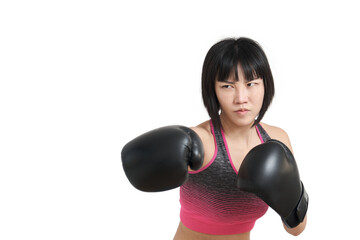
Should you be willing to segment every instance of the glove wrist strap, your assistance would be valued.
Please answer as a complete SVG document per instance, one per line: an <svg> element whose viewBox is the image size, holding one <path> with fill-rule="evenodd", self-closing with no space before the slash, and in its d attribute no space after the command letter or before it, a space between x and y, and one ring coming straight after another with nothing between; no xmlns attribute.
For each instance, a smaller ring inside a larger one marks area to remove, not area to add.
<svg viewBox="0 0 360 240"><path fill-rule="evenodd" d="M306 215L308 207L309 198L307 193L302 182L301 181L302 189L302 193L299 201L297 205L291 213L287 216L282 218L282 220L287 227L292 228L293 228L299 225L304 219Z"/></svg>

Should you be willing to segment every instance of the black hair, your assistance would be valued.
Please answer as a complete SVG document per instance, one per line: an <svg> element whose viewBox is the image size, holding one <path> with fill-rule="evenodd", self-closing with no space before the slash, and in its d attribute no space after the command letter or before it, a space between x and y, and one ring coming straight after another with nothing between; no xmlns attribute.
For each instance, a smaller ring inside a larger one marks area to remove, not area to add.
<svg viewBox="0 0 360 240"><path fill-rule="evenodd" d="M262 106L258 115L253 125L254 126L260 122L272 101L275 91L273 78L267 58L263 50L259 44L251 39L242 37L240 38L227 38L213 45L209 50L205 58L202 71L202 96L204 104L215 127L220 128L221 124L219 113L220 107L215 91L215 81L227 81L230 75L231 74L235 74L235 80L238 81L238 66L240 65L243 71L245 79L249 81L258 78L263 79L265 92Z"/></svg>

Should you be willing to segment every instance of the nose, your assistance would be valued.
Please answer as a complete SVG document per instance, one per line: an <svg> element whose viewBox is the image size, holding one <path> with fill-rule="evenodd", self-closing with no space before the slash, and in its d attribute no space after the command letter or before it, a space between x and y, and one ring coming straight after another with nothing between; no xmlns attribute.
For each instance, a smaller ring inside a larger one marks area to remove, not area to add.
<svg viewBox="0 0 360 240"><path fill-rule="evenodd" d="M235 93L234 102L236 104L243 104L248 102L248 89L244 86L241 84L240 84L234 89L236 89Z"/></svg>

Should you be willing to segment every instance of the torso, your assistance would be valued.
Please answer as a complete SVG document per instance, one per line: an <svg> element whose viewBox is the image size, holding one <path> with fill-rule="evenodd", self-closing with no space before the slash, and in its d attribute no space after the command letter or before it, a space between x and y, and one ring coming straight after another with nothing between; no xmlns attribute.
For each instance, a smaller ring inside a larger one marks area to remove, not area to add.
<svg viewBox="0 0 360 240"><path fill-rule="evenodd" d="M175 235L174 240L249 240L250 238L250 232L242 233L243 234L227 235L212 235L200 233L193 231L185 226L180 222L179 226Z"/></svg>
<svg viewBox="0 0 360 240"><path fill-rule="evenodd" d="M262 143L258 136L255 128L251 128L251 135L248 144L242 144L237 141L230 139L225 132L225 136L228 146L230 155L234 165L236 169L239 169L244 158L249 151L254 147ZM240 234L230 235L212 235L196 232L190 229L185 226L180 222L179 226L175 235L174 240L242 240L250 240L250 232ZM210 123L211 122L207 121L192 129L194 129L203 141L204 149L204 161L203 166L207 165L213 157L215 150L215 145L213 136L211 130ZM261 124L271 137L285 142L288 140L284 138L284 132L282 129L262 123ZM285 132L286 138L287 136Z"/></svg>
<svg viewBox="0 0 360 240"><path fill-rule="evenodd" d="M251 133L252 137L251 141L247 144L242 143L239 141L233 141L225 134L225 139L227 142L231 159L236 169L239 169L242 162L246 155L251 149L257 145L261 144L261 142L256 132L255 128L252 128L252 132Z"/></svg>
<svg viewBox="0 0 360 240"><path fill-rule="evenodd" d="M248 144L244 144L238 141L234 141L228 137L225 132L225 136L229 149L230 155L234 165L238 170L242 162L242 161L248 152L254 147L262 143L261 142L255 129L256 128L251 128L251 140ZM206 121L198 126L196 130L200 136L203 142L203 145L207 147L204 148L204 159L203 166L207 165L213 157L215 149L215 145L212 133L211 132L210 122ZM273 127L263 123L261 123L265 130L271 135L273 135L274 131Z"/></svg>

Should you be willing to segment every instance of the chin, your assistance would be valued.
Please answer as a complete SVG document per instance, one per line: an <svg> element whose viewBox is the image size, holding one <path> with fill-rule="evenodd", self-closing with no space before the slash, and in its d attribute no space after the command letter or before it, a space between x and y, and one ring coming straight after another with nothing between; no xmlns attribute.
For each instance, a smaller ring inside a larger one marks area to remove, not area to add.
<svg viewBox="0 0 360 240"><path fill-rule="evenodd" d="M245 119L237 119L235 122L236 125L240 127L244 127L247 126L251 127L255 120L256 119L247 118Z"/></svg>
<svg viewBox="0 0 360 240"><path fill-rule="evenodd" d="M240 117L236 115L234 116L229 116L223 115L221 119L226 122L228 122L238 127L244 127L248 126L251 127L255 120L255 117L253 116L247 115L249 116L242 116Z"/></svg>

